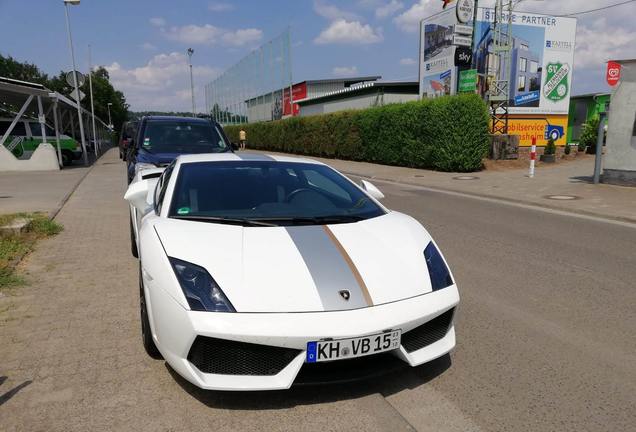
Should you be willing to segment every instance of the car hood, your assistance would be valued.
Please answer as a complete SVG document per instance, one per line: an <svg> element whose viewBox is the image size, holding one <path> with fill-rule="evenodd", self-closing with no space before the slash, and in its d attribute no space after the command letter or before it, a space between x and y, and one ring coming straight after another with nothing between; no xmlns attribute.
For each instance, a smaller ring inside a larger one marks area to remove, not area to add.
<svg viewBox="0 0 636 432"><path fill-rule="evenodd" d="M423 250L431 240L430 234L415 220L396 211L365 221L345 224L275 227L248 227L171 219L162 219L155 224L156 231L168 256L190 262L207 269L238 312L302 312L356 309L400 300L430 292L431 285Z"/></svg>

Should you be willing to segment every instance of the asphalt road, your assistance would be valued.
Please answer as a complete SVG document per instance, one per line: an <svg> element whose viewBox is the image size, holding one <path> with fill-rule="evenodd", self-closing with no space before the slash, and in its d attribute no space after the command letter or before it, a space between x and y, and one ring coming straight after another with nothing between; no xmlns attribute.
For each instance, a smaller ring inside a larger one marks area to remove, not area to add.
<svg viewBox="0 0 636 432"><path fill-rule="evenodd" d="M447 258L460 288L461 299L457 327L458 348L451 355L416 369L402 369L369 381L259 393L225 393L201 391L174 374L163 362L147 358L141 346L138 317L137 264L130 256L126 205L121 199L125 187L123 166L114 153L106 155L85 179L58 215L65 228L62 234L41 244L24 266L33 282L0 308L0 430L82 431L87 430L301 430L324 431L356 430L483 431L630 431L636 424L636 318L635 263L636 227L578 218L381 182L375 183L387 194L386 205L417 217L435 237Z"/></svg>
<svg viewBox="0 0 636 432"><path fill-rule="evenodd" d="M387 196L385 203L389 207L412 215L422 222L436 239L448 260L460 287L461 305L457 323L458 345L452 356L452 366L433 380L405 394L388 395L387 399L416 428L426 429L428 412L419 410L415 402L407 400L433 389L439 399L428 402L439 406L440 416L449 409L447 420L453 424L453 414L459 414L473 430L600 431L627 431L636 429L636 312L636 257L634 253L636 229L617 224L582 219L391 184L377 183ZM461 424L449 430L467 430Z"/></svg>

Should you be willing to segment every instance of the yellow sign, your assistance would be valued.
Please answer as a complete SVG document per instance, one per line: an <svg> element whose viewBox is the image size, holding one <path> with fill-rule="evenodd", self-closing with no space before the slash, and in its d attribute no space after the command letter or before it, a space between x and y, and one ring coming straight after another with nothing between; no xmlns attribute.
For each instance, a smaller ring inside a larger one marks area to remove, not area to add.
<svg viewBox="0 0 636 432"><path fill-rule="evenodd" d="M510 115L508 123L508 133L512 135L519 135L519 146L530 146L532 143L532 138L535 137L537 146L545 146L549 138L553 138L556 145L566 145L568 117L567 115Z"/></svg>

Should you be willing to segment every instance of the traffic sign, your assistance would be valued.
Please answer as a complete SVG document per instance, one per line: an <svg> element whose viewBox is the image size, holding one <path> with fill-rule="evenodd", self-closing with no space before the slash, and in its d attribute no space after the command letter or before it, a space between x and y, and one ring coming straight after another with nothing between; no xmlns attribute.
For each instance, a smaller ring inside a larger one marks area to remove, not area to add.
<svg viewBox="0 0 636 432"><path fill-rule="evenodd" d="M453 33L457 34L466 35L472 35L473 31L473 30L472 26L459 24L454 24L454 26Z"/></svg>
<svg viewBox="0 0 636 432"><path fill-rule="evenodd" d="M607 83L611 86L615 86L620 79L621 71L621 66L619 63L612 61L608 61L607 64L606 79Z"/></svg>
<svg viewBox="0 0 636 432"><path fill-rule="evenodd" d="M78 89L79 93L79 98L75 90L72 91L70 96L75 100L77 101L81 101L85 96L85 95L82 91Z"/></svg>
<svg viewBox="0 0 636 432"><path fill-rule="evenodd" d="M65 74L66 81L68 85L73 86L75 85L73 77L73 71L70 71ZM85 77L81 72L77 71L75 71L77 76L77 83L78 87L83 85L85 81Z"/></svg>
<svg viewBox="0 0 636 432"><path fill-rule="evenodd" d="M453 45L462 46L471 46L472 44L472 39L473 38L469 37L462 36L455 34L453 36Z"/></svg>
<svg viewBox="0 0 636 432"><path fill-rule="evenodd" d="M474 92L476 88L477 82L477 69L470 69L464 70L459 72L459 86L458 90L460 93L465 92Z"/></svg>
<svg viewBox="0 0 636 432"><path fill-rule="evenodd" d="M474 9L474 0L458 0L456 7L456 14L457 18L460 23L466 23L470 21L473 17Z"/></svg>

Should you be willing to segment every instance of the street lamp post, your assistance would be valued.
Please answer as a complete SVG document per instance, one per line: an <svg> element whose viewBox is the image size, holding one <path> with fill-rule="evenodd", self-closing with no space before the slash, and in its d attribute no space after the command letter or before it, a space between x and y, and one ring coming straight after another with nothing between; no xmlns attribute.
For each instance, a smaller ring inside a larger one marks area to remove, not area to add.
<svg viewBox="0 0 636 432"><path fill-rule="evenodd" d="M91 47L89 43L88 48L89 77L90 99L91 105L92 127L93 138L94 142L94 147L95 157L97 158L99 144L97 139L95 118L94 103L93 95L92 78L92 72L91 51Z"/></svg>
<svg viewBox="0 0 636 432"><path fill-rule="evenodd" d="M78 118L80 130L80 134L83 156L84 164L88 166L88 156L86 146L83 123L81 107L79 96L80 95L74 53L69 16L68 9L68 5L79 5L81 0L64 0L67 31L71 56L73 71L73 75L74 89L76 97Z"/></svg>
<svg viewBox="0 0 636 432"><path fill-rule="evenodd" d="M193 78L192 57L194 51L192 48L188 48L187 51L188 59L189 63L190 77L191 88L192 110L192 116L196 116L195 100L194 91Z"/></svg>
<svg viewBox="0 0 636 432"><path fill-rule="evenodd" d="M113 103L109 102L107 104L108 113L108 117L109 121L108 127L112 130L113 128L111 116L110 106L111 108L112 104Z"/></svg>

